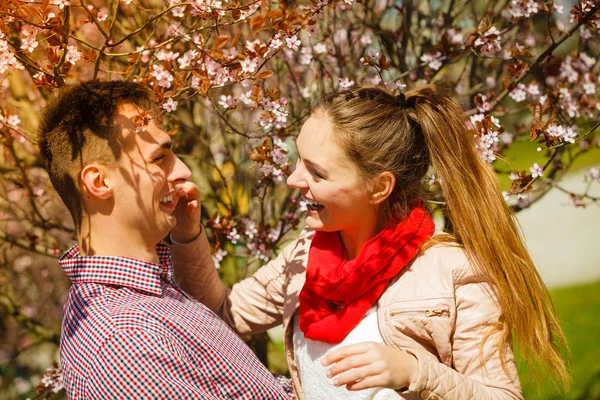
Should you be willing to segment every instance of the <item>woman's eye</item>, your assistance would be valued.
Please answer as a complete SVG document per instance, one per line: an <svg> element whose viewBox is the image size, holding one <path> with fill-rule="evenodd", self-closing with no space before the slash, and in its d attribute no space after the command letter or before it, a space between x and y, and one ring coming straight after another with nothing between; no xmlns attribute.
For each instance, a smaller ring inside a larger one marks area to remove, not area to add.
<svg viewBox="0 0 600 400"><path fill-rule="evenodd" d="M318 173L314 171L310 171L311 174L315 180L318 180L323 179L323 176Z"/></svg>

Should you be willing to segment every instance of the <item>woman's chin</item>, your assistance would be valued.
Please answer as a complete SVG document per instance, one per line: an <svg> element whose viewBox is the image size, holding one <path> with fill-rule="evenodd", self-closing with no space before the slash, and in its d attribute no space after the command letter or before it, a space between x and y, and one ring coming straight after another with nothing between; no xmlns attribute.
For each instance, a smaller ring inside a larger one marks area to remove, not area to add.
<svg viewBox="0 0 600 400"><path fill-rule="evenodd" d="M323 230L324 226L323 222L319 219L312 216L308 215L305 220L305 223L306 227L319 231L319 230Z"/></svg>

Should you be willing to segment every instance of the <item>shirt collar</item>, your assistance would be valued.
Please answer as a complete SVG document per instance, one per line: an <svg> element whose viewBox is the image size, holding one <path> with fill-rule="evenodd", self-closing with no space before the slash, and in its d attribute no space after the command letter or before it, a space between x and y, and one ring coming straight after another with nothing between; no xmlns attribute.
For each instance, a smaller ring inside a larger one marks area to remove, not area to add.
<svg viewBox="0 0 600 400"><path fill-rule="evenodd" d="M173 270L169 249L165 244L159 243L156 248L159 259L159 264L144 261L132 258L117 256L81 256L79 245L75 245L70 249L59 259L59 263L73 283L95 283L122 286L144 291L157 295L162 294L161 283L161 275L172 276Z"/></svg>

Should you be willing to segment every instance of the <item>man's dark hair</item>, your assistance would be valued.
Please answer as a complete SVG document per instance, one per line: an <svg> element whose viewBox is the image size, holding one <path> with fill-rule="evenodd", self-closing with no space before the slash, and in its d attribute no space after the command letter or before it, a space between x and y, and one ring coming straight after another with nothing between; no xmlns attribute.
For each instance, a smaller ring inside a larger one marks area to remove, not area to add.
<svg viewBox="0 0 600 400"><path fill-rule="evenodd" d="M69 210L78 229L81 227L84 209L78 175L87 163L94 161L107 165L112 165L120 158L122 147L122 138L118 129L114 129L114 117L121 106L128 104L134 105L142 111L154 111L156 107L152 100L153 93L142 84L126 81L117 81L103 82L94 80L64 87L55 99L51 100L42 114L39 132L39 146L41 155L53 186Z"/></svg>

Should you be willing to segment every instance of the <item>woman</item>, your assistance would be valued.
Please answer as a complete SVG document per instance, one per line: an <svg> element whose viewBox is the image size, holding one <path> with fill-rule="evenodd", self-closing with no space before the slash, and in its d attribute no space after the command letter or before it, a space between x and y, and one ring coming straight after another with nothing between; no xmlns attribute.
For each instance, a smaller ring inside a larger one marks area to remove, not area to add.
<svg viewBox="0 0 600 400"><path fill-rule="evenodd" d="M289 186L300 190L308 205L305 231L273 260L249 278L226 290L209 259L209 249L204 235L198 235L197 196L188 192L187 224L181 221L172 238L180 243L199 237L188 244L171 248L182 287L206 304L241 334L257 333L283 323L285 342L285 352L298 398L323 398L522 399L522 395L511 348L511 331L517 335L523 355L533 362L542 362L566 384L568 376L554 339L565 342L546 290L525 248L498 185L494 172L475 152L472 135L465 129L465 113L446 91L431 85L396 96L378 88L359 88L331 95L319 102L297 138L299 161L288 181ZM433 235L433 223L421 203L422 181L430 166L434 167L442 187L454 235Z"/></svg>

